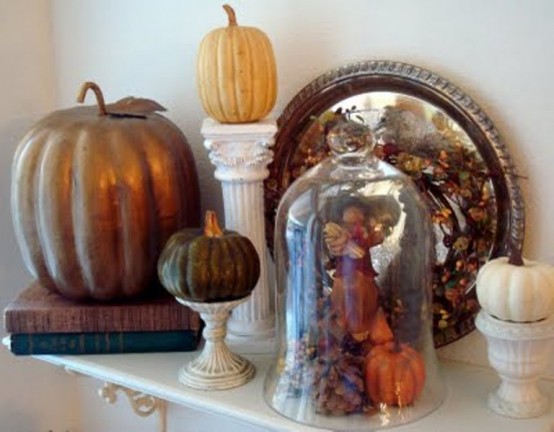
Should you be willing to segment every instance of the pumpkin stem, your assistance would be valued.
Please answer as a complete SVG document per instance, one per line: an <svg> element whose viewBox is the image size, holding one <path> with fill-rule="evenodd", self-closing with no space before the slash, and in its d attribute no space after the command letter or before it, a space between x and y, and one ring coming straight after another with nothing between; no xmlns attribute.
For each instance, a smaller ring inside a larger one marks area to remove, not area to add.
<svg viewBox="0 0 554 432"><path fill-rule="evenodd" d="M223 7L228 16L228 21L229 19L228 25L231 26L237 26L237 23L236 16L235 12L231 6L227 4L224 4Z"/></svg>
<svg viewBox="0 0 554 432"><path fill-rule="evenodd" d="M204 235L211 238L216 237L221 237L223 234L223 232L219 226L216 214L214 211L207 210L205 216Z"/></svg>
<svg viewBox="0 0 554 432"><path fill-rule="evenodd" d="M508 254L509 260L508 258L508 263L512 265L519 266L523 266L524 262L520 250L514 245L513 241L510 240L508 247L509 247Z"/></svg>
<svg viewBox="0 0 554 432"><path fill-rule="evenodd" d="M83 103L85 99L86 94L88 90L92 90L95 94L98 107L98 112L99 116L103 116L107 115L106 107L103 95L100 88L96 83L92 82L85 82L81 87L77 100L78 103Z"/></svg>

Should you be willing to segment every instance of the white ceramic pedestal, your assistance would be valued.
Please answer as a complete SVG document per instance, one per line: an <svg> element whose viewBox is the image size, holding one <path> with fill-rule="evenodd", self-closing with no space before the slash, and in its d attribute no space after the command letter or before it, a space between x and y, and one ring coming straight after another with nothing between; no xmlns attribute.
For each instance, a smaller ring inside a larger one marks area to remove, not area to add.
<svg viewBox="0 0 554 432"><path fill-rule="evenodd" d="M548 410L548 399L539 391L538 380L545 372L554 336L554 316L541 321L530 323L518 323L499 320L482 310L476 318L476 326L486 338L488 343L488 355L490 364L498 373L501 379L501 385L488 396L488 405L495 412L502 415L515 418L528 418L540 416Z"/></svg>
<svg viewBox="0 0 554 432"><path fill-rule="evenodd" d="M203 334L205 345L199 357L183 366L180 371L179 380L184 384L193 388L205 390L218 390L231 388L239 386L251 380L255 374L255 368L248 360L230 351L225 342L227 320L231 311L240 304L246 302L250 297L246 297L241 299L227 302L207 303L190 302L177 298L180 303L198 312L205 323Z"/></svg>
<svg viewBox="0 0 554 432"><path fill-rule="evenodd" d="M204 144L209 153L210 160L216 168L214 176L221 182L225 215L225 228L237 231L251 240L259 254L261 271L259 281L252 293L250 300L234 310L228 324L228 342L233 345L251 345L246 349L238 349L243 352L274 352L274 315L273 294L268 276L268 262L266 242L263 196L263 182L269 174L267 167L274 157L271 150L277 130L276 121L268 119L254 123L240 124L222 124L208 117L203 123L201 132L205 140Z"/></svg>

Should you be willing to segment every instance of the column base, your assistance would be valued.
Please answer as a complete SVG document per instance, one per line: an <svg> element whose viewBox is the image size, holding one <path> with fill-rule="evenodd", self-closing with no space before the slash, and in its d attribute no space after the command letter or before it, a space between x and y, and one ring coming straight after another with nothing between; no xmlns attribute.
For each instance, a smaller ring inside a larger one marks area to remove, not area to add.
<svg viewBox="0 0 554 432"><path fill-rule="evenodd" d="M227 346L229 346L232 351L241 354L275 354L276 350L276 340L274 334L263 339L254 339L247 337L228 334L225 341Z"/></svg>
<svg viewBox="0 0 554 432"><path fill-rule="evenodd" d="M243 354L272 354L276 352L274 317L268 320L252 322L247 322L235 319L231 316L228 322L227 331L226 343L235 352Z"/></svg>
<svg viewBox="0 0 554 432"><path fill-rule="evenodd" d="M236 336L247 337L255 339L267 337L268 334L274 334L275 320L274 315L262 320L251 321L247 319L238 318L232 313L227 322L227 332Z"/></svg>

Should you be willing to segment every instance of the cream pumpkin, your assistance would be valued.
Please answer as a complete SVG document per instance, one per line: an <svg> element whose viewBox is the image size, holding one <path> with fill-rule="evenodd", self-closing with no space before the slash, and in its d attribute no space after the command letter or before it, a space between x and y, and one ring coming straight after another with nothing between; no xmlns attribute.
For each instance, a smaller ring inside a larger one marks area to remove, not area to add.
<svg viewBox="0 0 554 432"><path fill-rule="evenodd" d="M276 101L277 87L276 65L272 45L266 34L257 28L238 26L233 8L225 4L224 8L228 15L229 23L228 27L215 29L206 35L200 44L197 63L197 84L202 105L207 114L222 123L238 123L255 122L265 117L272 109Z"/></svg>
<svg viewBox="0 0 554 432"><path fill-rule="evenodd" d="M531 322L543 319L554 313L554 267L546 264L528 260L523 260L523 265L512 264L507 256L490 260L479 270L476 282L478 299L481 306L488 313L502 320L518 322Z"/></svg>
<svg viewBox="0 0 554 432"><path fill-rule="evenodd" d="M155 287L157 259L166 241L173 232L188 226L196 226L200 219L199 188L193 155L185 137L179 129L166 118L154 112L163 108L153 101L145 99L127 98L106 107L99 87L93 83L84 83L79 98L82 103L88 90L94 90L99 106L78 107L54 112L37 123L22 140L14 156L12 172L12 213L16 235L27 269L47 288L70 298L80 300L94 299L106 301L137 296Z"/></svg>

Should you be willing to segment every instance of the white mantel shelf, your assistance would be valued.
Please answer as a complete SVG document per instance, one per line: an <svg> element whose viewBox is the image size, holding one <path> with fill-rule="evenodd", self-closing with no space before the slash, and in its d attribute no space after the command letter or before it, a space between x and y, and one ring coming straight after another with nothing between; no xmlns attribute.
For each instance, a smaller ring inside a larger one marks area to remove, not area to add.
<svg viewBox="0 0 554 432"><path fill-rule="evenodd" d="M270 365L271 356L262 354L245 355L256 367L256 377L249 383L236 389L206 392L187 388L178 381L178 372L182 365L198 354L194 353L168 353L66 356L36 356L36 358L85 375L140 391L173 403L226 416L261 427L268 431L312 431L321 430L299 425L277 414L264 401L262 392L264 379ZM529 432L554 432L554 410L551 406L548 413L539 418L522 420L511 419L494 414L486 406L486 396L499 383L499 379L491 369L447 360L441 360L443 374L447 383L447 395L443 404L432 414L414 423L390 429L399 432L426 432L444 430L451 432L482 431ZM550 400L554 402L554 381L541 381L541 387Z"/></svg>

